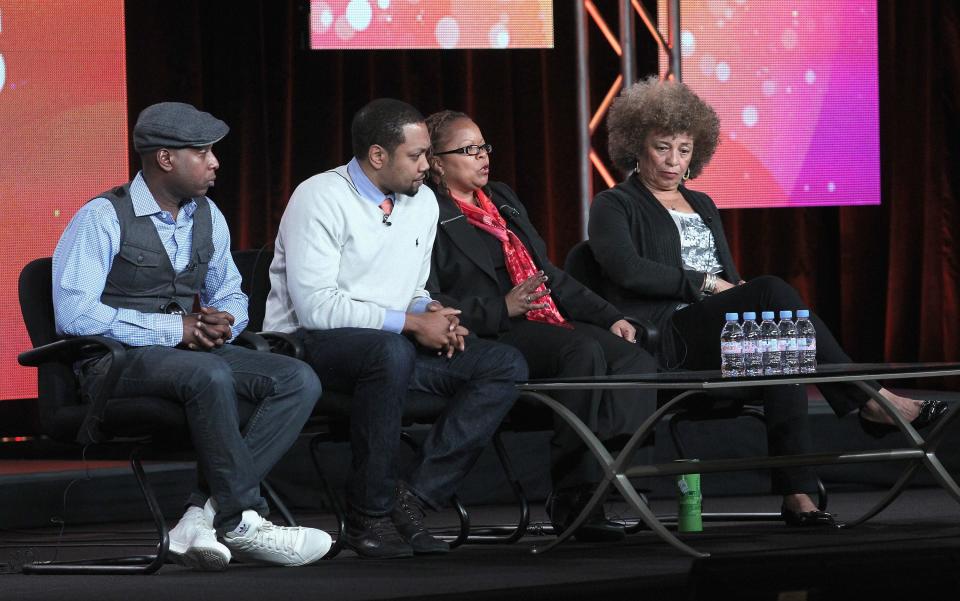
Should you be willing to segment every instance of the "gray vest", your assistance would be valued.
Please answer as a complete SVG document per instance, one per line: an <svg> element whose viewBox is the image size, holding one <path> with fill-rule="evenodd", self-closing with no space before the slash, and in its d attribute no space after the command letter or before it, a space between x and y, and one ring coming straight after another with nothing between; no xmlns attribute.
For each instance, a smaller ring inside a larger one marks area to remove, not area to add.
<svg viewBox="0 0 960 601"><path fill-rule="evenodd" d="M109 272L101 298L102 303L115 308L125 308L147 313L162 313L170 301L175 301L188 312L192 310L195 296L202 288L213 251L211 209L205 197L194 199L198 206L193 218L190 262L182 272L176 273L150 216L136 217L129 193L129 183L99 195L111 202L118 216L121 234L120 249Z"/></svg>

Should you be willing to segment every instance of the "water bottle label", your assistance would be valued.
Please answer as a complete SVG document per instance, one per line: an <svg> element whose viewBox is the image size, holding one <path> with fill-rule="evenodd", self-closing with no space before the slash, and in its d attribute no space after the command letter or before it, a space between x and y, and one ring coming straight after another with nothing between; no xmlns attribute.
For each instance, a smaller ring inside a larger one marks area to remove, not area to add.
<svg viewBox="0 0 960 601"><path fill-rule="evenodd" d="M778 343L778 339L767 339L761 343L764 351L769 352L776 352L779 350Z"/></svg>
<svg viewBox="0 0 960 601"><path fill-rule="evenodd" d="M801 341L801 350L816 351L817 346L816 343L816 338L802 338Z"/></svg>
<svg viewBox="0 0 960 601"><path fill-rule="evenodd" d="M786 338L786 341L781 340L781 342L784 346L783 345L783 350L790 351L798 351L798 343L797 338Z"/></svg>
<svg viewBox="0 0 960 601"><path fill-rule="evenodd" d="M756 353L758 349L758 343L754 340L751 340L742 342L742 354L751 354Z"/></svg>
<svg viewBox="0 0 960 601"><path fill-rule="evenodd" d="M742 346L740 342L734 341L725 341L721 343L721 354L740 354L742 351Z"/></svg>

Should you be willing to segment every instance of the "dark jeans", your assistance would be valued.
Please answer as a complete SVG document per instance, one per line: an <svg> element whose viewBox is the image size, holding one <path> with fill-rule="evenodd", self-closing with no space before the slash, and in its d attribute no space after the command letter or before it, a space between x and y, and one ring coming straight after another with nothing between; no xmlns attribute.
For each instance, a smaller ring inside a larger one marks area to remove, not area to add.
<svg viewBox="0 0 960 601"><path fill-rule="evenodd" d="M434 422L418 455L405 476L409 486L422 500L436 510L446 504L460 480L469 470L518 396L514 382L527 380L527 367L522 355L511 347L472 337L468 338L465 352L457 352L452 359L418 347L402 334L363 328L339 328L325 331L298 330L297 334L305 347L305 359L316 371L327 388L351 394L353 403L350 416L352 463L347 493L348 504L357 511L374 516L387 515L395 504L396 463L404 402L408 389L431 393L450 399Z"/></svg>
<svg viewBox="0 0 960 601"><path fill-rule="evenodd" d="M527 360L531 378L619 375L656 372L656 361L643 348L628 342L604 328L582 322L572 322L573 330L545 323L523 319L512 321L510 330L500 335L497 340L518 348ZM575 413L602 441L612 443L613 449L624 443L656 408L656 393L652 391L626 390L611 391L589 390L570 390L551 393L554 398ZM555 490L600 482L602 475L600 465L573 430L561 419L554 414L554 434L551 440L551 476Z"/></svg>
<svg viewBox="0 0 960 601"><path fill-rule="evenodd" d="M262 515L268 515L268 506L260 494L260 483L297 438L320 394L320 382L309 366L295 359L228 344L207 352L185 350L160 346L134 347L126 350L126 364L114 391L115 397L152 396L173 399L183 403L193 445L197 453L200 485L190 496L188 503L201 506L212 496L218 511L213 525L222 532L231 530L239 523L243 510L253 509ZM85 366L80 373L83 388L97 386L106 372L109 355ZM241 430L238 402L251 402L257 407Z"/></svg>

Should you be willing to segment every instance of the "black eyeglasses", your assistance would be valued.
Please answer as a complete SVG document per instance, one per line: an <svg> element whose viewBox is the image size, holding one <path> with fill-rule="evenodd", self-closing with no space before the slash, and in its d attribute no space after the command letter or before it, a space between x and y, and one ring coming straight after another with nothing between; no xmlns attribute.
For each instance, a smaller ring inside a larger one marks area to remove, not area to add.
<svg viewBox="0 0 960 601"><path fill-rule="evenodd" d="M486 143L481 145L470 145L455 149L441 152L435 152L434 155L458 154L462 154L470 156L475 156L479 155L481 151L489 155L493 152L492 144Z"/></svg>

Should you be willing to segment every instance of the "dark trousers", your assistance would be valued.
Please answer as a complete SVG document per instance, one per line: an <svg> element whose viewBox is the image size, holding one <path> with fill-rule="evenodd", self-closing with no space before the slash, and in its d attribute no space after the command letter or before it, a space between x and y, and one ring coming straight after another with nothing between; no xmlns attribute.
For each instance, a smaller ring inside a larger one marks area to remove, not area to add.
<svg viewBox="0 0 960 601"><path fill-rule="evenodd" d="M320 382L309 366L298 360L227 344L210 351L192 351L160 346L135 347L126 349L126 365L114 390L114 397L152 396L176 400L183 404L197 458L200 484L187 501L192 505L203 506L208 497L212 497L218 509L214 524L221 532L232 530L240 521L242 511L252 509L265 516L270 510L260 494L260 483L296 439L320 395ZM81 385L86 392L101 384L109 362L109 355L85 365L81 372ZM255 403L255 410L241 430L238 408L240 402Z"/></svg>
<svg viewBox="0 0 960 601"><path fill-rule="evenodd" d="M531 378L619 375L656 372L656 363L652 356L636 344L630 343L603 328L587 323L573 322L574 330L524 319L512 321L511 329L499 336L497 340L515 347L522 352L529 366ZM585 390L552 392L553 397L572 411L603 441L616 446L623 443L656 408L656 394L652 391L625 390L613 391ZM554 490L599 482L602 474L599 464L573 430L560 417L554 416L554 433L551 439L551 474Z"/></svg>
<svg viewBox="0 0 960 601"><path fill-rule="evenodd" d="M446 397L450 400L431 428L406 477L409 487L432 508L437 509L446 504L460 480L468 472L517 398L515 382L527 380L527 367L522 355L511 347L472 337L468 338L465 351L456 353L451 359L418 347L403 335L365 328L339 328L325 331L298 330L297 335L304 344L305 358L328 388L352 394L350 421L352 464L347 493L348 504L357 511L374 516L386 515L393 509L397 476L395 464L398 450L404 401L409 389Z"/></svg>
<svg viewBox="0 0 960 601"><path fill-rule="evenodd" d="M719 334L724 324L726 312L755 311L759 316L762 310L798 309L806 306L795 289L781 279L773 276L762 276L740 286L705 299L675 312L663 335L674 335L673 345L676 351L672 361L685 369L702 370L720 368ZM804 387L796 385L764 387L761 393L767 427L768 448L771 455L808 453L811 447L806 394ZM815 471L809 467L772 470L773 491L780 494L811 492L815 489ZM824 396L838 416L843 416L864 404L869 397L853 385L819 385ZM842 363L851 361L822 320L810 313L817 335L818 361L824 363ZM757 389L744 389L731 393L741 398L751 398Z"/></svg>
<svg viewBox="0 0 960 601"><path fill-rule="evenodd" d="M781 309L794 311L807 306L794 288L778 277L772 276L761 276L746 283L688 306L674 313L672 317L672 333L676 338L676 355L673 359L684 367L690 369L720 369L719 334L725 322L724 313L731 312L755 311L758 317L763 310L777 311ZM869 400L869 396L852 384L818 384L817 386L836 414L841 417L861 407ZM811 312L811 319L816 330L817 340L817 359L820 364L848 363L852 360L843 350L825 323L816 315ZM876 389L881 388L877 382L868 382Z"/></svg>

